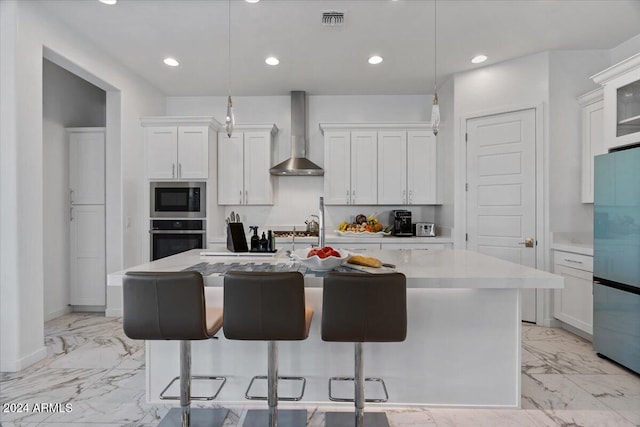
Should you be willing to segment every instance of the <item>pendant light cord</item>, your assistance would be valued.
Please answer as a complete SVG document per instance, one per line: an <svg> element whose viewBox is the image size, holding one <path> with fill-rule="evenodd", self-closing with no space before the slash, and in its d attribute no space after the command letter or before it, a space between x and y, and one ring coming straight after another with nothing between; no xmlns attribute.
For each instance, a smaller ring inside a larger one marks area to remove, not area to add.
<svg viewBox="0 0 640 427"><path fill-rule="evenodd" d="M434 0L434 93L437 92L437 0Z"/></svg>
<svg viewBox="0 0 640 427"><path fill-rule="evenodd" d="M228 95L231 96L231 0L229 0L228 3Z"/></svg>

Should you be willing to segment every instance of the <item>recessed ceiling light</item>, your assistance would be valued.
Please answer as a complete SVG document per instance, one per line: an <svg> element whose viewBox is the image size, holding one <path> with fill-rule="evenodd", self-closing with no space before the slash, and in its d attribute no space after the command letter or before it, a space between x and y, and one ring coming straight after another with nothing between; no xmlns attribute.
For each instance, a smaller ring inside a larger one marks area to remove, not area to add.
<svg viewBox="0 0 640 427"><path fill-rule="evenodd" d="M269 57L265 59L265 62L266 64L274 66L279 64L280 61L275 57Z"/></svg>
<svg viewBox="0 0 640 427"><path fill-rule="evenodd" d="M261 0L244 0L248 3L257 3Z"/></svg>
<svg viewBox="0 0 640 427"><path fill-rule="evenodd" d="M379 64L383 62L383 58L380 56L376 55L369 57L368 61L370 64L375 65Z"/></svg>
<svg viewBox="0 0 640 427"><path fill-rule="evenodd" d="M473 57L471 61L472 63L477 64L481 63L487 60L487 56L485 55L478 55L474 57Z"/></svg>
<svg viewBox="0 0 640 427"><path fill-rule="evenodd" d="M102 3L108 5L115 5L117 2L117 0L98 0Z"/></svg>
<svg viewBox="0 0 640 427"><path fill-rule="evenodd" d="M170 66L174 67L179 65L179 62L175 59L170 57L166 57L163 62L167 65Z"/></svg>

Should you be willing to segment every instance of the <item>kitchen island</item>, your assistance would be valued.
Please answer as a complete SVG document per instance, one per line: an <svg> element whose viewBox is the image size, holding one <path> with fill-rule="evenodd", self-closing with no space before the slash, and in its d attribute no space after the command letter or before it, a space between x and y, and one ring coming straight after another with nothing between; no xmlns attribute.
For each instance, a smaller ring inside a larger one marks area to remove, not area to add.
<svg viewBox="0 0 640 427"><path fill-rule="evenodd" d="M528 288L563 288L563 277L466 250L390 250L366 252L392 265L407 276L408 332L406 341L401 343L368 343L364 345L365 375L384 378L389 392L389 405L424 405L520 407L520 361L521 357L520 290ZM327 383L329 376L353 376L353 345L346 343L326 343L320 339L320 319L322 308L322 274L308 272L305 277L307 303L315 312L308 340L280 343L279 375L299 375L307 378L307 386L303 402L310 404L328 404ZM228 341L220 332L218 340L193 342L193 375L223 375L229 378L216 403L244 403L244 392L252 375L266 375L266 342ZM201 250L193 250L132 268L128 271L177 271L189 268L223 267L233 263L239 268L255 268L296 268L285 254L272 257L200 257ZM178 342L147 341L146 346L147 397L150 402L160 402L158 394L178 371ZM204 276L207 299L222 306L223 275L215 272ZM115 293L120 292L124 271L109 275L108 285L111 289L112 314L117 312ZM380 389L367 389L367 397L381 397ZM353 388L345 386L336 392L352 393ZM281 395L296 393L283 385Z"/></svg>

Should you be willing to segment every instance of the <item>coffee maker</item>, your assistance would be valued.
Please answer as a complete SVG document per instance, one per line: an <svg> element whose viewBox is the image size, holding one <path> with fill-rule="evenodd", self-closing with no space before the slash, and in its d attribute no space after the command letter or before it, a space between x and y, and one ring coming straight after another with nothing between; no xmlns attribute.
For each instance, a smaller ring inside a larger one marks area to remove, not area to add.
<svg viewBox="0 0 640 427"><path fill-rule="evenodd" d="M393 225L393 234L396 236L413 236L412 221L412 215L410 211L404 210L391 210L391 222Z"/></svg>

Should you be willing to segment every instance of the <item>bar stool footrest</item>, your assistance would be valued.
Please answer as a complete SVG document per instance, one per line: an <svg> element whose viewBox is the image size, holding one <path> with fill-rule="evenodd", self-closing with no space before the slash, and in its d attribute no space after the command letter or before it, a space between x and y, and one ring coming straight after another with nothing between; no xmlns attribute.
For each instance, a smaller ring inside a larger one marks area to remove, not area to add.
<svg viewBox="0 0 640 427"><path fill-rule="evenodd" d="M355 424L355 412L327 412L325 415L325 427L353 427ZM364 417L364 425L367 427L390 427L386 413L382 412L365 412Z"/></svg>
<svg viewBox="0 0 640 427"><path fill-rule="evenodd" d="M300 393L298 396L288 397L278 397L277 401L300 401L303 397L306 385L306 378L302 377L294 376L277 376L278 380L301 381L302 385ZM245 393L245 398L249 400L267 400L267 396L250 395L249 393L256 379L261 380L267 380L267 376L254 376L251 381Z"/></svg>
<svg viewBox="0 0 640 427"><path fill-rule="evenodd" d="M190 408L190 427L222 427L229 411L223 408ZM182 408L172 408L163 418L158 426L159 427L182 427Z"/></svg>
<svg viewBox="0 0 640 427"><path fill-rule="evenodd" d="M344 402L353 402L356 400L352 398L342 398L334 397L332 393L332 381L348 381L352 382L355 381L355 377L331 377L329 380L329 398L331 401ZM366 399L365 397L365 402L370 403L382 403L387 402L389 397L385 383L383 379L375 377L366 377L364 382L377 382L381 384L385 397L381 399Z"/></svg>
<svg viewBox="0 0 640 427"><path fill-rule="evenodd" d="M210 396L190 396L191 401L208 401L216 399L227 380L227 378L222 376L191 376L191 380L202 380L221 381L220 385L214 394ZM180 400L180 396L165 396L165 394L170 387L181 377L177 376L163 389L159 396L161 400Z"/></svg>

